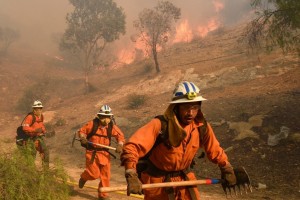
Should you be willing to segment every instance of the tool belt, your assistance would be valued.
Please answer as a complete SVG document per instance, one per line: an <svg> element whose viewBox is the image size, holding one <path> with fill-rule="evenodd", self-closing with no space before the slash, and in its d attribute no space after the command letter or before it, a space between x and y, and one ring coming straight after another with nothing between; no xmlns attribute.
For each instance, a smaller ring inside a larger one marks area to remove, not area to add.
<svg viewBox="0 0 300 200"><path fill-rule="evenodd" d="M190 166L186 169L178 171L168 171L162 170L158 168L149 160L147 160L147 169L145 170L146 174L147 172L150 176L157 177L165 176L164 182L171 182L171 178L180 176L186 181L190 180L189 179L187 176L188 173L191 172ZM167 187L169 188L165 188L165 190L168 195L168 199L171 200L175 200L175 192L173 187ZM197 198L195 192L193 188L195 186L186 186L190 194L192 200L197 200Z"/></svg>

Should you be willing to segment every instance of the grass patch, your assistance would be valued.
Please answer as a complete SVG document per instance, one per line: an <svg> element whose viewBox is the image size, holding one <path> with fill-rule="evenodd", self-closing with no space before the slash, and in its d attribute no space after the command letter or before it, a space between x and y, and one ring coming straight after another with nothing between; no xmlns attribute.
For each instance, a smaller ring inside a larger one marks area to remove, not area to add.
<svg viewBox="0 0 300 200"><path fill-rule="evenodd" d="M145 104L146 99L145 95L141 95L133 94L131 95L129 95L128 98L128 108L131 109L136 109L140 107Z"/></svg>
<svg viewBox="0 0 300 200"><path fill-rule="evenodd" d="M35 158L29 148L16 149L12 154L0 154L0 199L7 200L15 200L19 199L30 200L50 200L54 199L61 200L69 199L70 195L70 187L66 183L67 179L67 175L64 170L61 163L57 160L54 168L38 170L34 162Z"/></svg>

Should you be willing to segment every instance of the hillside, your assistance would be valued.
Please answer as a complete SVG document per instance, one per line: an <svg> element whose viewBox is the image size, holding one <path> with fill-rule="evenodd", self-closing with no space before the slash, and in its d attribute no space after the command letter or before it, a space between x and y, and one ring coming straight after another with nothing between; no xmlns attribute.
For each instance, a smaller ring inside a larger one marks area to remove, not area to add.
<svg viewBox="0 0 300 200"><path fill-rule="evenodd" d="M74 70L53 58L38 52L33 53L16 49L9 56L0 61L1 104L0 108L1 148L3 152L15 147L13 139L15 130L26 112L20 113L15 109L26 88L37 89L39 83L43 85L42 91L36 91L43 95L45 106L44 110L47 121L56 132L55 136L47 138L52 158L58 157L63 160L70 175L76 183L84 167L84 152L78 143L72 149L71 142L75 130L87 121L93 118L101 104L105 103L111 106L118 124L128 137L139 127L155 116L164 112L170 99L173 88L181 79L195 82L200 88L204 97L208 99L203 105L203 111L207 119L213 126L216 135L222 146L226 151L233 166L245 166L256 188L252 194L242 195L242 199L299 199L300 183L299 173L300 169L299 91L300 87L299 74L299 58L294 54L282 55L280 50L268 54L261 52L254 54L248 54L247 49L238 39L242 29L227 29L210 35L203 39L194 40L190 43L173 45L167 50L160 53L159 58L162 72L157 75L154 71L146 72L145 66L149 61L140 61L119 69L93 72L90 77L91 84L96 90L87 95L83 95L83 79L79 70ZM196 169L199 178L207 177L216 178L220 176L218 168L205 159L198 161ZM226 199L220 186L199 186L203 199ZM118 167L119 161L114 159L111 185L125 184L122 168ZM73 199L95 199L96 194L94 190L86 189L80 190L75 186ZM129 109L128 96L143 95L146 100L144 105L137 109ZM270 136L279 135L281 127L288 127L287 137L280 140L278 144L274 146L267 144ZM113 199L130 199L123 195L113 194ZM66 121L62 126L58 126L58 121ZM97 185L97 181L90 184Z"/></svg>

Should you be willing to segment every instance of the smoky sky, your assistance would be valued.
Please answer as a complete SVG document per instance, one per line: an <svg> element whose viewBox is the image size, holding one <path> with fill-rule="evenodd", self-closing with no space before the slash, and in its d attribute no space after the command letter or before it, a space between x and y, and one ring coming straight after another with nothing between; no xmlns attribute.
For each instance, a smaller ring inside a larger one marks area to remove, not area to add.
<svg viewBox="0 0 300 200"><path fill-rule="evenodd" d="M52 35L58 33L63 33L66 27L65 17L67 13L72 11L72 5L66 0L0 0L0 27L9 27L18 30L20 33L21 38L14 44L26 48L32 48L44 51L57 48L57 44L53 43ZM218 17L223 26L231 26L238 23L249 16L251 8L249 0L172 0L171 2L177 7L181 8L181 19L187 19L191 26L195 26L205 24L211 17ZM123 8L126 15L127 30L126 28L127 37L135 31L133 28L133 20L137 19L139 13L145 8L152 8L157 4L158 0L114 0L118 5ZM215 3L221 3L224 7L218 11L216 11Z"/></svg>

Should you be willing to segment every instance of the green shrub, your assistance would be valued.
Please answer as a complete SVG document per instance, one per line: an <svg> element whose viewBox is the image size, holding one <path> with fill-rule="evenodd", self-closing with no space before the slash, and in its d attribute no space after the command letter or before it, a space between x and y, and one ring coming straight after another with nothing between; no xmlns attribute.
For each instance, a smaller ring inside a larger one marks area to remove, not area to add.
<svg viewBox="0 0 300 200"><path fill-rule="evenodd" d="M30 200L44 199L43 200L49 199L50 200L54 199L61 200L69 199L70 193L70 187L66 184L67 176L60 162L56 161L55 167L48 169L38 170L34 162L35 158L29 148L21 148L16 150L11 154L4 154L0 155L0 200L17 200L21 199Z"/></svg>
<svg viewBox="0 0 300 200"><path fill-rule="evenodd" d="M58 118L55 124L57 126L64 126L66 124L66 120L62 118Z"/></svg>
<svg viewBox="0 0 300 200"><path fill-rule="evenodd" d="M131 109L135 109L140 107L145 104L145 99L146 101L145 95L141 95L134 94L130 95L128 97L128 108Z"/></svg>
<svg viewBox="0 0 300 200"><path fill-rule="evenodd" d="M152 72L152 71L154 68L152 64L150 63L146 63L144 66L144 72L143 70L144 74L148 74L148 73Z"/></svg>
<svg viewBox="0 0 300 200"><path fill-rule="evenodd" d="M46 136L48 138L55 136L55 126L51 123L45 123L46 133L45 137Z"/></svg>

